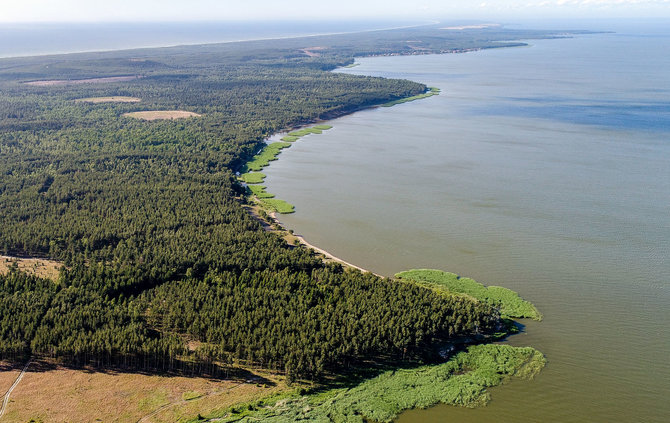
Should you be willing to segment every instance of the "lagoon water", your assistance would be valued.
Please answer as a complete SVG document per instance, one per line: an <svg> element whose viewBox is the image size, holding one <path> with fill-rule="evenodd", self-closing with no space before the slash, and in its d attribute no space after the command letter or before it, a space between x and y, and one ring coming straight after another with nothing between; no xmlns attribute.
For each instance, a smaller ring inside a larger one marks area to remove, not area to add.
<svg viewBox="0 0 670 423"><path fill-rule="evenodd" d="M548 365L535 381L516 381L492 390L492 402L486 407L474 410L445 406L407 412L400 417L399 422L668 422L670 414L670 152L670 33L628 28L616 33L588 35L567 39L530 41L530 47L480 51L469 54L364 58L357 67L341 72L410 79L443 89L441 95L388 108L366 110L332 121L333 130L300 139L266 170L268 190L296 206L296 214L281 216L280 221L313 243L350 262L387 276L408 268L440 268L472 277L484 283L509 287L536 304L546 317L542 322L526 322L525 332L508 339L509 344L535 347L547 355Z"/></svg>

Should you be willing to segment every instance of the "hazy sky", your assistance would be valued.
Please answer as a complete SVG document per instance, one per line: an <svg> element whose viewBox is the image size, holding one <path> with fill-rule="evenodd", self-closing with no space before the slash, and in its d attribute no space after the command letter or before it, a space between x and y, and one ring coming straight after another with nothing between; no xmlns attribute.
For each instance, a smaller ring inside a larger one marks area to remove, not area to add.
<svg viewBox="0 0 670 423"><path fill-rule="evenodd" d="M405 19L460 18L558 17L670 17L670 0L348 0L326 1L301 0L95 0L0 0L0 22L62 21L127 21L150 20L160 21L203 20L241 20L296 19L319 18L323 20L334 18L397 18Z"/></svg>

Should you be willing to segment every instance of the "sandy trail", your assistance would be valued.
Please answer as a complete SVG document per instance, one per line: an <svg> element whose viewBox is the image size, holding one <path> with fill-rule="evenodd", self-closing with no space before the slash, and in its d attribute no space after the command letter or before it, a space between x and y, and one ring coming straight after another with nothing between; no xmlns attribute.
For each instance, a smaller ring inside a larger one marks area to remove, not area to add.
<svg viewBox="0 0 670 423"><path fill-rule="evenodd" d="M0 419L4 414L6 409L12 392L18 385L25 374L29 366L32 362L32 357L26 364L17 378L13 384L6 393L4 397L2 405L0 409Z"/></svg>

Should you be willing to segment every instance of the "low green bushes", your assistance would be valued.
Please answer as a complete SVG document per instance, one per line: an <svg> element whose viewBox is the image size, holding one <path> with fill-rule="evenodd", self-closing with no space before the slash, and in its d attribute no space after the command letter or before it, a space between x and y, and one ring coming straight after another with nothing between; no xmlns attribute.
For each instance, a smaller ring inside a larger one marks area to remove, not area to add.
<svg viewBox="0 0 670 423"><path fill-rule="evenodd" d="M508 345L488 344L471 346L465 351L457 354L445 363L388 371L349 388L330 389L306 395L296 392L236 406L211 417L223 422L238 421L242 422L261 421L275 423L287 423L301 420L317 422L357 422L362 423L367 421L390 422L406 409L425 408L441 403L466 407L484 406L491 398L486 388L498 385L513 377L525 379L533 378L544 367L546 360L540 352L530 347L513 347Z"/></svg>
<svg viewBox="0 0 670 423"><path fill-rule="evenodd" d="M427 284L444 288L450 292L460 294L466 294L479 300L499 307L502 314L507 317L524 318L529 318L537 320L541 320L542 316L532 303L522 299L517 293L507 288L496 286L492 286L486 287L482 284L470 278L463 278L453 273L430 269L415 269L396 274L395 276L399 278Z"/></svg>
<svg viewBox="0 0 670 423"><path fill-rule="evenodd" d="M390 107L395 105L413 101L422 99L437 95L440 93L440 89L435 87L430 87L429 90L425 93L388 102L381 105L383 107Z"/></svg>
<svg viewBox="0 0 670 423"><path fill-rule="evenodd" d="M258 172L249 172L243 174L239 177L242 181L248 184L258 184L262 183L266 176L265 174Z"/></svg>
<svg viewBox="0 0 670 423"><path fill-rule="evenodd" d="M284 200L267 198L262 198L261 202L264 206L270 209L282 214L286 214L293 213L295 210L294 206Z"/></svg>

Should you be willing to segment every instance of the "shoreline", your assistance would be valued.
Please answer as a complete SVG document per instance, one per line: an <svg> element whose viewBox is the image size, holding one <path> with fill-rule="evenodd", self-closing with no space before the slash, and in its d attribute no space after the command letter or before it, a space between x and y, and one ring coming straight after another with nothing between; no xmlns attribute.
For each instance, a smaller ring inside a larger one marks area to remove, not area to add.
<svg viewBox="0 0 670 423"><path fill-rule="evenodd" d="M261 225L264 231L268 232L272 232L283 238L289 246L297 247L297 245L289 239L297 240L299 244L311 249L324 256L323 261L326 262L330 261L338 263L350 268L358 270L364 273L370 273L382 278L386 278L386 276L381 275L348 262L317 246L309 242L301 235L289 232L292 230L286 228L277 218L277 212L273 211L267 212L259 203L254 205L242 205L243 209L255 220ZM259 211L265 211L269 219L267 219L260 215Z"/></svg>
<svg viewBox="0 0 670 423"><path fill-rule="evenodd" d="M344 265L348 267L356 269L364 273L370 273L377 276L382 278L386 278L386 277L373 272L369 270L353 264L342 259L321 248L320 248L309 242L301 235L293 233L292 236L296 238L301 244L307 247L312 249L318 253L323 255L327 259ZM288 231L284 225L279 221L276 215L276 212L272 212L268 214L273 221L281 228L286 231Z"/></svg>
<svg viewBox="0 0 670 423"><path fill-rule="evenodd" d="M384 279L388 277L379 274L351 263L307 241L304 236L292 233L292 229L288 229L281 223L277 217L277 211L265 209L260 198L255 195L250 194L259 210L264 210L272 222L267 222L258 212L254 207L243 207L250 215L262 225L265 231L274 232L281 236L282 231L288 233L301 244L324 256L324 262L329 260L360 271L364 273L370 273ZM325 117L290 128L285 128L269 137L264 141L267 145L268 140L273 137L293 131L304 129L312 125L328 122L338 118L353 114L359 111L368 110L385 107L391 107L395 105L425 99L440 94L440 89L426 86L426 89L424 93L384 103L358 107L348 110L344 110L337 112L333 112L334 116ZM284 235L283 237L290 246L291 244ZM276 225L279 229L275 229L272 225ZM345 67L336 68L336 69L347 68Z"/></svg>

